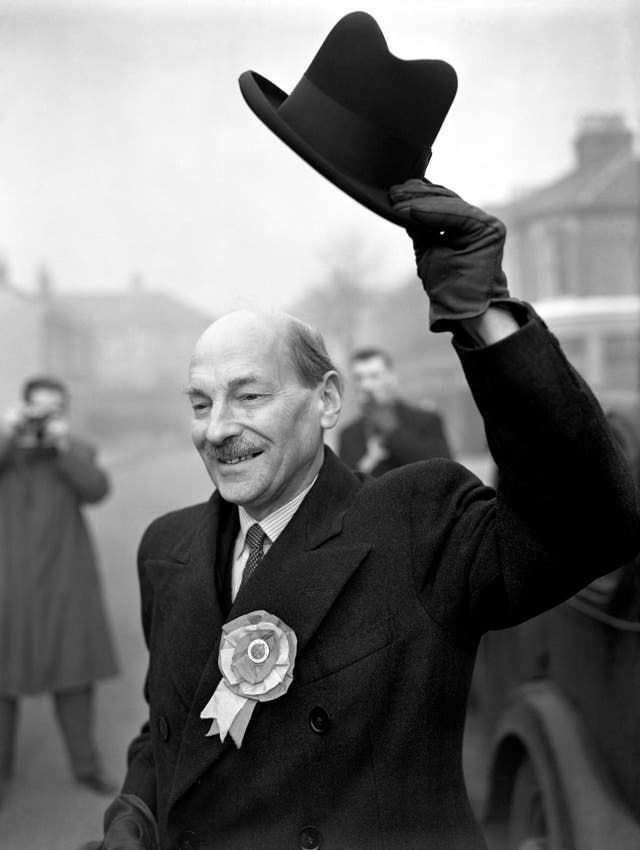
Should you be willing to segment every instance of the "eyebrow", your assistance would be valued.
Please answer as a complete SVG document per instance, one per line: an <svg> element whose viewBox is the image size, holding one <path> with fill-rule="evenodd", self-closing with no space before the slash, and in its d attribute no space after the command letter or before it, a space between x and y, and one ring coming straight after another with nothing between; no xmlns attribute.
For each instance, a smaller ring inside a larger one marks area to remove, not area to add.
<svg viewBox="0 0 640 850"><path fill-rule="evenodd" d="M190 396L200 395L204 395L203 391L198 389L192 385L184 386L181 392L185 395Z"/></svg>
<svg viewBox="0 0 640 850"><path fill-rule="evenodd" d="M258 383L262 381L262 379L257 373L250 373L248 375L231 380L228 386L230 391L235 391L249 384Z"/></svg>
<svg viewBox="0 0 640 850"><path fill-rule="evenodd" d="M257 373L251 373L250 374L237 378L231 380L228 385L228 390L233 392L249 384L257 383L263 380ZM190 396L205 396L207 395L206 391L198 388L191 384L190 384L183 388L183 394Z"/></svg>

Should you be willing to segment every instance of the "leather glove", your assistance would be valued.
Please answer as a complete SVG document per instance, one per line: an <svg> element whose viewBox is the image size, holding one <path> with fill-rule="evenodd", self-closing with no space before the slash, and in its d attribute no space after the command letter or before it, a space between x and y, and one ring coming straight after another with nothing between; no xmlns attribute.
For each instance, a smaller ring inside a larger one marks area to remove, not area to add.
<svg viewBox="0 0 640 850"><path fill-rule="evenodd" d="M506 278L501 267L506 231L503 223L478 208L468 204L452 191L423 179L412 179L390 188L389 193L395 212L406 221L406 229L413 241L418 275L430 300L430 329L435 332L455 329L451 323L481 315L486 311L492 302L510 298Z"/></svg>
<svg viewBox="0 0 640 850"><path fill-rule="evenodd" d="M92 841L81 846L78 850L159 850L159 836L155 819L151 811L143 800L134 795L126 794L120 794L111 804L106 811L104 817L104 838L102 842Z"/></svg>

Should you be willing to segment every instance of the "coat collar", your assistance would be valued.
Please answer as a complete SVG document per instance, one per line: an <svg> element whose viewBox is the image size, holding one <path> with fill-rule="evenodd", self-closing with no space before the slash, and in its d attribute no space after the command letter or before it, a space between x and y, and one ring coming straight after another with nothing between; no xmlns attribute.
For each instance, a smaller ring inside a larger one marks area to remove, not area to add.
<svg viewBox="0 0 640 850"><path fill-rule="evenodd" d="M256 610L265 610L278 617L295 631L298 642L297 664L310 640L346 582L357 568L369 550L369 545L345 545L340 542L344 515L361 482L326 448L324 463L317 481L290 522L268 551L258 569L237 595L227 621ZM200 719L200 714L222 677L218 669L218 648L223 621L217 614L221 607L217 604L208 624L211 649L195 692L183 736L170 802L174 803L227 748L235 746L228 738L223 744L217 736L205 737L209 722ZM208 568L212 573L211 544L203 546L195 538L191 547L188 564L195 576L200 575ZM224 503L219 498L213 504L218 518ZM178 553L185 553L178 543ZM185 586L184 592L192 592ZM203 566L203 557L208 563Z"/></svg>
<svg viewBox="0 0 640 850"><path fill-rule="evenodd" d="M325 458L317 480L291 521L294 522L299 515L306 513L304 549L314 549L341 531L344 514L349 506L352 496L362 485L362 481L343 464L329 447L325 446ZM218 527L218 518L225 522L233 514L233 506L221 499L218 493L214 492L206 506L202 505L205 515L202 519L198 516L196 527L190 525L183 535L177 539L170 551L169 559L182 563L193 563L212 554L215 538Z"/></svg>

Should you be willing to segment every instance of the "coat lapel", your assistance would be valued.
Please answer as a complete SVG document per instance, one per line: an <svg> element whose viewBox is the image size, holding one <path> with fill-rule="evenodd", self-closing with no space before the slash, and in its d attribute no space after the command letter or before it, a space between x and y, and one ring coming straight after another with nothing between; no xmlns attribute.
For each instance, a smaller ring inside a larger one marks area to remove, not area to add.
<svg viewBox="0 0 640 850"><path fill-rule="evenodd" d="M340 544L342 520L354 492L362 485L327 448L324 464L317 481L288 525L266 554L259 567L239 593L226 621L256 610L264 610L278 617L295 631L298 641L298 659L343 587L370 549L368 545L345 546ZM218 736L205 737L211 722L200 720L200 714L222 677L218 669L218 652L220 633L218 628L214 646L199 682L185 729L170 802L175 802L226 749L235 745L228 736L223 744Z"/></svg>
<svg viewBox="0 0 640 850"><path fill-rule="evenodd" d="M221 626L224 622L224 606L221 601L216 584L215 556L219 536L230 533L225 529L223 503L215 492L186 535L175 544L170 554L171 561L154 562L152 571L155 594L165 622L165 629L170 638L167 644L168 670L186 704L191 704L203 670L219 640Z"/></svg>

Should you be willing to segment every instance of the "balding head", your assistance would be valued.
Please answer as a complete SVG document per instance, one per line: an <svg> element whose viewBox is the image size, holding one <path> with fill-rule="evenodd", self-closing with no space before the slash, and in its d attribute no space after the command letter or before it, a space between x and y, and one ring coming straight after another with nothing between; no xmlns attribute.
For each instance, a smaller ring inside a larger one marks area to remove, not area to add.
<svg viewBox="0 0 640 850"><path fill-rule="evenodd" d="M286 314L243 310L225 315L206 329L196 344L191 360L189 393L194 413L192 436L212 479L226 500L245 506L255 519L262 518L294 497L312 481L322 464L324 455L323 432L337 423L341 398L341 381L326 354L320 338L298 320Z"/></svg>
<svg viewBox="0 0 640 850"><path fill-rule="evenodd" d="M225 315L211 324L204 332L196 344L195 355L200 345L206 345L220 333L232 335L241 334L257 343L264 342L267 336L273 335L273 340L279 340L283 344L286 355L295 369L302 384L308 387L316 386L328 371L340 372L328 354L322 335L308 325L295 317L283 312L266 312L246 310L240 310Z"/></svg>
<svg viewBox="0 0 640 850"><path fill-rule="evenodd" d="M289 322L287 314L248 310L243 309L228 313L217 319L207 327L196 343L196 350L209 344L211 340L227 337L250 336L285 336Z"/></svg>

